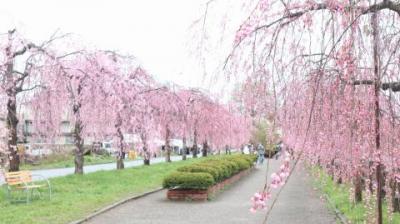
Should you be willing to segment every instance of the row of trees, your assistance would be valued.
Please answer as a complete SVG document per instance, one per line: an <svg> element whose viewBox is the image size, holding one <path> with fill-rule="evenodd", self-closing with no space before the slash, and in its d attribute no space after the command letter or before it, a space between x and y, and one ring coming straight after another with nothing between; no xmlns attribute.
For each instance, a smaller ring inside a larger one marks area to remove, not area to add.
<svg viewBox="0 0 400 224"><path fill-rule="evenodd" d="M398 93L400 89L399 63L400 25L400 2L388 0L361 1L355 0L285 0L275 1L261 0L244 3L238 3L248 14L243 16L238 29L229 36L223 33L233 44L227 58L221 62L221 67L230 74L245 75L241 94L249 113L259 112L271 120L282 132L284 143L296 152L297 157L320 166L341 182L352 183L355 202L363 201L376 210L368 219L382 224L382 202L384 198L392 205L390 211L399 213L400 169L399 136L400 99ZM225 23L224 29L234 26L226 19L234 8L232 3L223 19ZM209 16L213 5L222 1L209 1L204 19Z"/></svg>
<svg viewBox="0 0 400 224"><path fill-rule="evenodd" d="M207 156L207 150L218 150L226 145L237 147L247 141L249 128L248 119L233 109L218 102L199 90L164 86L156 82L149 73L140 66L134 58L111 51L80 49L70 51L76 46L67 35L55 35L43 43L36 44L24 38L14 29L1 36L0 57L0 68L2 111L6 123L2 130L6 135L0 152L3 156L3 165L7 163L11 172L19 169L19 157L16 146L18 137L19 114L29 111L34 115L35 134L48 140L61 135L60 124L65 118L73 124L75 167L75 173L79 174L83 173L84 157L84 140L89 137L100 141L106 137L112 137L118 146L117 169L124 168L123 159L128 148L123 135L128 133L139 136L140 140L135 147L140 148L145 156L145 164L149 164L150 155L156 148L153 140L160 139L165 140L166 161L170 162L171 149L170 142L171 137L182 138L184 143L184 150L187 150L187 140L192 139L196 157L197 144L203 144L203 155ZM187 153L183 153L184 160Z"/></svg>

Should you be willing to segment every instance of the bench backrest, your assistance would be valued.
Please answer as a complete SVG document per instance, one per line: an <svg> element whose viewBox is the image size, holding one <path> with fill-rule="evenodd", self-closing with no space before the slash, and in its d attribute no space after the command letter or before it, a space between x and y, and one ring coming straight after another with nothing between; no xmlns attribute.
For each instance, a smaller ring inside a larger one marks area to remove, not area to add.
<svg viewBox="0 0 400 224"><path fill-rule="evenodd" d="M32 182L32 175L30 171L20 171L16 172L9 172L5 173L5 180L7 184L11 186L16 185L20 185L20 184Z"/></svg>

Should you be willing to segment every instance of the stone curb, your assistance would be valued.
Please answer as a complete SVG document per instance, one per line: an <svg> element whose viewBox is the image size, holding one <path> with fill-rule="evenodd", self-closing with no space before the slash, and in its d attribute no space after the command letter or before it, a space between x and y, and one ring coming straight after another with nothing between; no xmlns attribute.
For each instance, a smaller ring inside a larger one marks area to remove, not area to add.
<svg viewBox="0 0 400 224"><path fill-rule="evenodd" d="M322 192L322 190L318 188L318 192L325 198L328 203L330 207L334 212L337 219L339 219L340 223L344 224L348 224L350 223L342 212L340 212L332 201L327 194ZM313 180L312 181L313 185L314 183L314 177L311 173L310 175ZM309 172L310 170L308 169L308 173Z"/></svg>
<svg viewBox="0 0 400 224"><path fill-rule="evenodd" d="M338 210L335 205L331 200L327 194L324 194L324 196L328 202L331 208L333 209L336 216L342 224L347 224L349 223L347 219L343 214L343 213Z"/></svg>
<svg viewBox="0 0 400 224"><path fill-rule="evenodd" d="M146 196L160 191L165 189L160 187L154 190L146 192L142 194L129 197L121 200L117 202L105 207L98 210L82 219L70 222L69 224L81 224L95 217L112 209L116 207L126 203L130 201L138 199Z"/></svg>

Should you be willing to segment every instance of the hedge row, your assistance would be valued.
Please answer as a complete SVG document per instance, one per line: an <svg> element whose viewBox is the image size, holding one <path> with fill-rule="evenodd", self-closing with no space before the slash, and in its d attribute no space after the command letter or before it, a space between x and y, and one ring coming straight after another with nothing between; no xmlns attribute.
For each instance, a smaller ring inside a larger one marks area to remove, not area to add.
<svg viewBox="0 0 400 224"><path fill-rule="evenodd" d="M173 189L177 188L182 189L206 189L211 186L228 178L243 170L245 170L251 167L256 159L256 156L252 155L247 155L239 154L237 155L233 155L213 157L196 163L178 168L177 172L172 173L164 179L163 183L163 187Z"/></svg>

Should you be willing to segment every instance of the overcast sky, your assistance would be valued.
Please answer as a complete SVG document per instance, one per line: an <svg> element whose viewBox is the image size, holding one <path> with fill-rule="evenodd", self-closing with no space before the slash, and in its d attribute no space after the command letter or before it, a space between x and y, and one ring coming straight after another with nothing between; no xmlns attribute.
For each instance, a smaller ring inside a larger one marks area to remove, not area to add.
<svg viewBox="0 0 400 224"><path fill-rule="evenodd" d="M201 68L194 61L189 59L187 51L188 35L188 28L204 11L204 0L71 0L2 0L0 10L0 32L3 33L15 27L28 38L39 41L46 40L57 28L63 33L73 33L84 42L96 48L114 50L135 55L144 66L148 70L160 81L172 81L178 84L188 86L199 86L203 80Z"/></svg>

